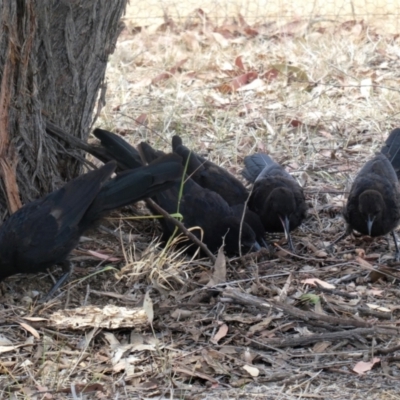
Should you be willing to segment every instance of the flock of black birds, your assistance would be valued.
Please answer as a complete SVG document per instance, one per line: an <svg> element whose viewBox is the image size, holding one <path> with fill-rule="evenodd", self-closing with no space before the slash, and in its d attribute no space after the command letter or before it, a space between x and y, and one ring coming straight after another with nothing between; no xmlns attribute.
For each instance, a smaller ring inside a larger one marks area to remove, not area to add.
<svg viewBox="0 0 400 400"><path fill-rule="evenodd" d="M179 135L172 138L172 153L166 154L151 147L148 143L142 142L136 149L119 136L102 129L95 129L94 134L100 141L100 146L91 146L90 152L106 164L102 167L79 176L61 188L36 201L27 204L10 216L0 228L0 280L18 273L38 273L56 264L62 265L63 273L44 300L48 300L72 273L68 255L76 247L82 234L92 227L110 211L139 201L151 198L153 202L148 201L148 207L153 214L158 214L154 202L170 214L180 212L185 228L194 228L192 233L204 243L211 252L216 253L223 244L228 256L257 251L262 247L268 247L264 237L266 232L283 232L287 239L290 250L295 251L290 232L298 227L306 217L307 207L303 190L294 178L268 155L259 153L245 157L242 175L252 186L250 191L236 178L224 169L197 154L184 146ZM395 129L390 134L379 154L365 164L353 182L343 214L347 224L346 232L334 242L332 246L354 230L369 236L379 236L391 233L396 245L396 260L400 260L400 254L394 230L400 221L400 129ZM167 241L176 231L176 225L171 220L161 219L163 241ZM197 248L194 244L187 247L187 251L194 252Z"/></svg>

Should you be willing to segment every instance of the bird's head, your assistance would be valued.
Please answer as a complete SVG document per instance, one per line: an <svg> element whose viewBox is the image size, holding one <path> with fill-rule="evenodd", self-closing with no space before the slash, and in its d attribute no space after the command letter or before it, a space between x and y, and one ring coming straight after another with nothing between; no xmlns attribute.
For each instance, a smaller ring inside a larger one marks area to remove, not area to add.
<svg viewBox="0 0 400 400"><path fill-rule="evenodd" d="M276 187L271 193L268 199L270 213L271 211L273 216L278 216L282 224L286 239L288 239L290 230L291 230L290 223L290 218L292 214L296 211L296 204L294 196L292 191L285 187Z"/></svg>
<svg viewBox="0 0 400 400"><path fill-rule="evenodd" d="M227 217L222 220L220 226L222 231L225 236L225 249L228 254L239 254L239 236L240 240L241 252L245 254L252 251L256 251L260 250L260 246L256 239L256 235L249 225L243 222L241 227L241 220L236 217Z"/></svg>
<svg viewBox="0 0 400 400"><path fill-rule="evenodd" d="M359 212L363 217L367 225L368 236L372 236L372 228L375 221L379 220L383 212L385 205L382 195L378 191L374 190L365 190L359 197Z"/></svg>

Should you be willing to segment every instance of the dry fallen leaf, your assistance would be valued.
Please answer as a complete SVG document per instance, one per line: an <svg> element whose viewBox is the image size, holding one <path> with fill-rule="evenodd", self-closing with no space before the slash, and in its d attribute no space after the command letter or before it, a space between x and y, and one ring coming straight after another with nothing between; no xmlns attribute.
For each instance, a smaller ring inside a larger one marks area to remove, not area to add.
<svg viewBox="0 0 400 400"><path fill-rule="evenodd" d="M353 371L361 375L371 370L376 363L380 362L380 359L376 357L371 360L373 361L367 362L361 361L356 364L353 369Z"/></svg>
<svg viewBox="0 0 400 400"><path fill-rule="evenodd" d="M317 286L317 284L327 289L335 289L335 285L330 284L317 278L310 278L300 281L305 284L308 284L313 286Z"/></svg>
<svg viewBox="0 0 400 400"><path fill-rule="evenodd" d="M135 120L136 123L142 126L147 126L149 121L149 119L148 115L149 114L143 113L139 115Z"/></svg>
<svg viewBox="0 0 400 400"><path fill-rule="evenodd" d="M362 267L366 268L368 270L372 270L374 269L372 264L369 263L369 262L358 256L356 256L355 259L356 262Z"/></svg>
<svg viewBox="0 0 400 400"><path fill-rule="evenodd" d="M278 64L274 64L270 66L271 70L276 70L278 71L284 76L288 79L292 79L302 84L303 85L308 86L309 82L309 79L307 73L302 69L296 66L288 64L289 63L280 63Z"/></svg>
<svg viewBox="0 0 400 400"><path fill-rule="evenodd" d="M271 68L259 77L268 83L274 81L272 80L276 80L280 73L279 70L275 69L276 68Z"/></svg>
<svg viewBox="0 0 400 400"><path fill-rule="evenodd" d="M202 379L204 379L216 384L219 382L215 378L208 374L203 373L199 371L193 371L183 366L179 366L175 367L172 367L172 371L176 373L183 373L189 375L189 376L198 377Z"/></svg>
<svg viewBox="0 0 400 400"><path fill-rule="evenodd" d="M0 346L12 346L13 342L4 336L5 335L0 334Z"/></svg>
<svg viewBox="0 0 400 400"><path fill-rule="evenodd" d="M21 322L20 321L20 325L26 330L32 334L35 338L40 339L40 336L37 330L31 326L25 323Z"/></svg>
<svg viewBox="0 0 400 400"><path fill-rule="evenodd" d="M235 64L238 69L244 72L245 70L244 64L243 63L242 56L238 56L235 60Z"/></svg>
<svg viewBox="0 0 400 400"><path fill-rule="evenodd" d="M324 352L332 343L330 342L325 341L321 342L317 342L313 347L313 352L318 353Z"/></svg>
<svg viewBox="0 0 400 400"><path fill-rule="evenodd" d="M16 350L17 349L22 346L18 345L16 346L0 346L0 353L4 353Z"/></svg>
<svg viewBox="0 0 400 400"><path fill-rule="evenodd" d="M218 252L217 258L215 262L213 274L210 280L207 285L207 286L211 287L226 282L226 259L223 250L223 249L222 245Z"/></svg>
<svg viewBox="0 0 400 400"><path fill-rule="evenodd" d="M111 346L119 346L120 344L120 342L112 332L103 332L103 335L110 345Z"/></svg>
<svg viewBox="0 0 400 400"><path fill-rule="evenodd" d="M227 83L225 83L217 87L218 90L223 93L231 93L236 91L240 88L244 86L249 84L258 77L258 73L254 71L251 71L236 77L231 81Z"/></svg>
<svg viewBox="0 0 400 400"><path fill-rule="evenodd" d="M184 41L189 49L190 50L194 52L199 51L201 48L199 41L199 39L195 33L193 32L183 32L181 35L182 40Z"/></svg>
<svg viewBox="0 0 400 400"><path fill-rule="evenodd" d="M183 320L192 317L194 313L193 311L181 309L176 309L171 313L171 317L178 320Z"/></svg>
<svg viewBox="0 0 400 400"><path fill-rule="evenodd" d="M306 31L309 25L309 21L307 20L296 19L296 20L291 21L280 27L279 32L280 30L280 34L285 35L302 35L307 32Z"/></svg>
<svg viewBox="0 0 400 400"><path fill-rule="evenodd" d="M260 372L258 368L252 366L246 365L242 367L245 370L253 377L258 377Z"/></svg>
<svg viewBox="0 0 400 400"><path fill-rule="evenodd" d="M392 311L388 308L375 304L371 304L367 303L366 305L370 308L374 310L376 310L382 312L390 312Z"/></svg>
<svg viewBox="0 0 400 400"><path fill-rule="evenodd" d="M215 344L218 344L218 341L224 337L225 337L228 332L228 327L226 324L222 324L224 325L221 325L218 331L210 341Z"/></svg>
<svg viewBox="0 0 400 400"><path fill-rule="evenodd" d="M266 88L266 86L265 82L261 79L256 78L249 83L245 85L238 88L237 91L239 92L251 90L260 91Z"/></svg>
<svg viewBox="0 0 400 400"><path fill-rule="evenodd" d="M151 82L153 85L158 83L164 80L170 79L178 70L181 66L187 62L187 59L183 59L177 63L171 68L165 72L161 73L152 79Z"/></svg>
<svg viewBox="0 0 400 400"><path fill-rule="evenodd" d="M99 259L108 261L112 262L116 262L122 260L119 258L110 256L110 255L99 253L101 252L90 250L88 250L87 253L88 253L95 257Z"/></svg>
<svg viewBox="0 0 400 400"><path fill-rule="evenodd" d="M104 391L104 387L102 384L98 383L94 383L88 384L89 383L81 384L77 384L75 383L70 386L62 389L60 389L56 392L60 393L73 394L71 393L77 394L93 392L100 391ZM75 394L73 397L75 398Z"/></svg>
<svg viewBox="0 0 400 400"><path fill-rule="evenodd" d="M365 258L365 250L361 248L356 248L354 251L357 256L363 258Z"/></svg>
<svg viewBox="0 0 400 400"><path fill-rule="evenodd" d="M372 288L368 290L368 294L370 294L374 296L382 296L384 292L384 291L379 289L373 288Z"/></svg>
<svg viewBox="0 0 400 400"><path fill-rule="evenodd" d="M252 335L256 333L264 330L270 325L273 320L277 318L277 315L269 315L268 317L262 318L264 319L260 322L254 325L249 328L248 333Z"/></svg>
<svg viewBox="0 0 400 400"><path fill-rule="evenodd" d="M217 32L213 32L212 31L211 36L215 41L215 42L219 44L223 49L228 47L229 45L229 41L221 34Z"/></svg>

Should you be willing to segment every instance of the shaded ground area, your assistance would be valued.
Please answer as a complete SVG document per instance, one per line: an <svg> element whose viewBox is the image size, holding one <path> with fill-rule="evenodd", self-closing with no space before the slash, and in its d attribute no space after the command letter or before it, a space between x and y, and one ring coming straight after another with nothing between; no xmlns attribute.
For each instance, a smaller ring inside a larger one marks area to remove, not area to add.
<svg viewBox="0 0 400 400"><path fill-rule="evenodd" d="M356 235L340 242L331 255L325 247L345 230L340 211L355 172L380 148L390 129L398 126L400 44L398 35L383 35L362 21L348 21L342 23L293 21L284 26L266 24L250 25L243 18L215 26L208 16L197 14L183 27L171 20L154 30L128 26L110 63L108 73L108 98L99 125L119 133L134 145L144 139L160 149L169 150L171 135L180 134L186 144L239 177L245 155L258 151L267 151L293 174L305 188L309 211L307 221L292 234L297 254L290 254L282 236L269 237L275 249L230 260L220 256L214 266L207 260L189 259L171 246L164 250L156 243L160 232L156 221L128 217L148 215L142 204L120 211L83 239L71 257L76 266L73 278L56 299L43 306L36 300L52 286L47 274L34 277L15 275L2 284L0 346L0 385L2 398L59 399L187 398L278 399L398 399L399 355L399 266L393 262L393 242L384 238L373 239ZM116 329L58 330L49 322L55 311L89 305L138 307L154 313L153 325Z"/></svg>

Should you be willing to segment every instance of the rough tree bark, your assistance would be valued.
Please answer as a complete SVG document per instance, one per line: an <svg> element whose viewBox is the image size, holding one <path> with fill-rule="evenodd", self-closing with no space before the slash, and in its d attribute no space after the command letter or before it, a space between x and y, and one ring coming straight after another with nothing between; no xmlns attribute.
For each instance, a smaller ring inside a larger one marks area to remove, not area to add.
<svg viewBox="0 0 400 400"><path fill-rule="evenodd" d="M0 221L7 213L16 211L21 205L53 190L80 173L80 163L76 158L68 156L68 145L46 133L46 122L51 122L77 137L86 140L92 123L92 117L98 98L99 90L105 91L104 78L108 56L113 52L121 27L120 20L128 0L0 0L0 208Z"/></svg>

